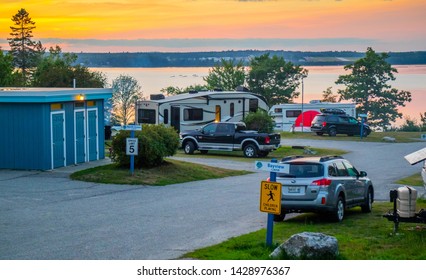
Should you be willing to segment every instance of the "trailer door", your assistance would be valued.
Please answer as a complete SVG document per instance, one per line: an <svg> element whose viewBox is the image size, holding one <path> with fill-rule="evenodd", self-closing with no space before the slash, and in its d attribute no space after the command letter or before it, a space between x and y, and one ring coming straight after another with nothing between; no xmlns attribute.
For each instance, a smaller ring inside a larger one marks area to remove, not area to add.
<svg viewBox="0 0 426 280"><path fill-rule="evenodd" d="M171 123L170 121L171 126L175 128L178 131L176 132L180 132L180 107L178 106L171 106Z"/></svg>

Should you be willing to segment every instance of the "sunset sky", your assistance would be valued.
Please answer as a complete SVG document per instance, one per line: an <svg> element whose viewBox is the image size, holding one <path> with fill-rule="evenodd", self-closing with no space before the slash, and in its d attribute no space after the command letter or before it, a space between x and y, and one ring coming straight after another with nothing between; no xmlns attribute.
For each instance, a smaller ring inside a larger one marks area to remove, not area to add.
<svg viewBox="0 0 426 280"><path fill-rule="evenodd" d="M21 8L26 9L37 25L33 32L34 40L40 40L45 46L60 45L64 51L80 52L193 51L257 49L271 49L313 51L334 50L366 51L367 47L371 46L377 51L407 51L426 50L426 0L276 0L272 1L252 0L172 0L150 1L84 0L54 0L36 1L1 0L0 9L0 45L4 51L9 49L8 40L12 17Z"/></svg>

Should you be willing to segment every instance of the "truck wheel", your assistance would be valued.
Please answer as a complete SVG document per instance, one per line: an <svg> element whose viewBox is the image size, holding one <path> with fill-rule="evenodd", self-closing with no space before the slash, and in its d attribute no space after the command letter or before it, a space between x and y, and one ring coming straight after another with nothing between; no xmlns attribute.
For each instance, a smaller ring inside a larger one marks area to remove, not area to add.
<svg viewBox="0 0 426 280"><path fill-rule="evenodd" d="M184 150L185 154L193 154L195 149L195 146L193 142L191 141L187 141L189 142L186 142L184 146Z"/></svg>
<svg viewBox="0 0 426 280"><path fill-rule="evenodd" d="M328 132L329 136L333 136L332 137L336 136L337 132L335 128L330 128Z"/></svg>
<svg viewBox="0 0 426 280"><path fill-rule="evenodd" d="M249 158L253 158L257 156L257 147L253 144L248 144L244 147L243 152L245 157Z"/></svg>

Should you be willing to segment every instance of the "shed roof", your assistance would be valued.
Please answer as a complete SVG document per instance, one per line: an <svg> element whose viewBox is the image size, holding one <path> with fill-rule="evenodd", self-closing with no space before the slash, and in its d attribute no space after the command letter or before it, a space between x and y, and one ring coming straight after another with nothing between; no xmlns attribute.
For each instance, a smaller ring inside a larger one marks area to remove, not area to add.
<svg viewBox="0 0 426 280"><path fill-rule="evenodd" d="M112 97L112 88L0 88L0 103L41 103L64 102L69 101L90 100L107 99Z"/></svg>

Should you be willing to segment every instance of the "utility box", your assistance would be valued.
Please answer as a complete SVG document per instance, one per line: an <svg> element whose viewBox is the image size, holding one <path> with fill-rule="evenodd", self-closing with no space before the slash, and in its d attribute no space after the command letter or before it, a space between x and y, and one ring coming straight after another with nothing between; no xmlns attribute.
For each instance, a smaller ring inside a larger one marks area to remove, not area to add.
<svg viewBox="0 0 426 280"><path fill-rule="evenodd" d="M405 187L399 187L397 191L398 192L397 205L397 212L399 216L399 217L408 218L414 217L416 213L416 208L417 190L414 188L407 186L403 186Z"/></svg>

